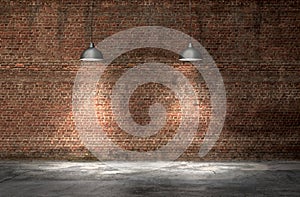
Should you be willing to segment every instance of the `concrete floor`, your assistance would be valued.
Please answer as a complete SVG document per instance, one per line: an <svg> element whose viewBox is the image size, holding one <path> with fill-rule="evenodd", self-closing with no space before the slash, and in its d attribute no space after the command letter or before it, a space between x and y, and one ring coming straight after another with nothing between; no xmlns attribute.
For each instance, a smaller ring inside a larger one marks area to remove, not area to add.
<svg viewBox="0 0 300 197"><path fill-rule="evenodd" d="M300 162L277 162L255 163L205 163L183 162L104 162L79 162L11 161L0 161L0 196L61 196L116 196L120 197L127 196L209 196L300 196Z"/></svg>

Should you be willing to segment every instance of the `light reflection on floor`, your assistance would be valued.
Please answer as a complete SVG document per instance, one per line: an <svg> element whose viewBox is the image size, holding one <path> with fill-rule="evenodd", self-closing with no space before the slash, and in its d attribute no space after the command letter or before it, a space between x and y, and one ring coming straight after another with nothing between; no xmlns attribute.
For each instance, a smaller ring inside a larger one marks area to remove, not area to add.
<svg viewBox="0 0 300 197"><path fill-rule="evenodd" d="M34 193L38 196L191 196L230 196L235 195L276 196L280 195L297 196L300 194L300 162L228 162L224 163L204 162L95 162L87 162L27 161L0 161L0 196L35 196Z"/></svg>

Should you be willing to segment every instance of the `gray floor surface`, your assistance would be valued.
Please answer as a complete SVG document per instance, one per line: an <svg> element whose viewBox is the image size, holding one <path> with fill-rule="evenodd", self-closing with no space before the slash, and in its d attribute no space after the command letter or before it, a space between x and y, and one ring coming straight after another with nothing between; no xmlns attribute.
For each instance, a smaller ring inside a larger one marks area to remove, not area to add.
<svg viewBox="0 0 300 197"><path fill-rule="evenodd" d="M300 161L295 161L289 162L285 161L252 163L248 162L209 163L191 162L82 162L36 161L0 161L0 197L15 196L58 196L62 197L67 196L116 196L120 197L143 196L160 196L165 197L170 196L174 197L179 196L300 196Z"/></svg>

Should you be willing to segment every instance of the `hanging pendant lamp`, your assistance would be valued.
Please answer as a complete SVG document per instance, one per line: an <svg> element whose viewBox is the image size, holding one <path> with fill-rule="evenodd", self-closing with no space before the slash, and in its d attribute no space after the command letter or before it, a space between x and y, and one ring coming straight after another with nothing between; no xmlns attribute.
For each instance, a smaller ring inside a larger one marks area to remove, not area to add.
<svg viewBox="0 0 300 197"><path fill-rule="evenodd" d="M92 1L92 4L90 9L91 13L90 22L90 46L82 52L81 57L80 55L80 60L85 61L99 61L103 60L103 56L101 52L97 49L92 41L93 25L93 7L94 1Z"/></svg>
<svg viewBox="0 0 300 197"><path fill-rule="evenodd" d="M85 49L82 53L80 57L80 60L85 61L99 61L103 60L103 56L101 52L96 48L95 47L94 43L92 42L91 41L89 48Z"/></svg>
<svg viewBox="0 0 300 197"><path fill-rule="evenodd" d="M183 50L180 54L180 56L179 60L182 61L197 61L202 60L202 57L200 53L197 49L192 46L191 39L190 42L187 48ZM189 0L189 4L190 18L190 35L191 37L191 32L192 24L191 26L192 21L191 14L191 0Z"/></svg>
<svg viewBox="0 0 300 197"><path fill-rule="evenodd" d="M183 61L197 61L202 60L202 58L200 52L192 46L192 43L189 43L188 47L180 53L180 59L178 60Z"/></svg>

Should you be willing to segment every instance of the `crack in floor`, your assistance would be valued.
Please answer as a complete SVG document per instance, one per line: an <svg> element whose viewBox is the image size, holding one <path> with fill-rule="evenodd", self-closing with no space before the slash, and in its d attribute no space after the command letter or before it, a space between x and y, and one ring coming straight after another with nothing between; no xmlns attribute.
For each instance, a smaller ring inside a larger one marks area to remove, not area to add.
<svg viewBox="0 0 300 197"><path fill-rule="evenodd" d="M32 170L29 170L25 171L21 173L17 174L13 176L4 178L0 180L0 184L14 179L19 176L26 174L26 173L31 171Z"/></svg>

